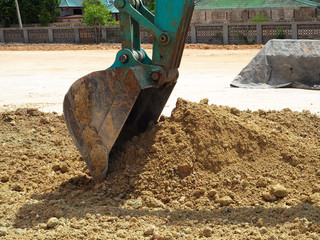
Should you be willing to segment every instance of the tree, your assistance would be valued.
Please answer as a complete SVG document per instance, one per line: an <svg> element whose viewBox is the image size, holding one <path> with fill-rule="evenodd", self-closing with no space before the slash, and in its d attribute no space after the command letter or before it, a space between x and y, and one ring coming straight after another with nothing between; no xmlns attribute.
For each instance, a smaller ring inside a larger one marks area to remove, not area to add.
<svg viewBox="0 0 320 240"><path fill-rule="evenodd" d="M0 15L0 24L4 26L5 27L9 27L11 23L18 22L18 20L16 12L15 4L14 0L1 0L0 3L0 10L1 8Z"/></svg>
<svg viewBox="0 0 320 240"><path fill-rule="evenodd" d="M59 15L59 10L57 10L58 7L60 3L60 0L19 0L20 5L20 9L22 20L22 22L27 23L41 23L41 25L46 25L50 22L52 22L56 21L56 20Z"/></svg>
<svg viewBox="0 0 320 240"><path fill-rule="evenodd" d="M22 22L26 24L35 23L42 23L40 24L45 25L50 22L54 22L59 14L59 10L57 10L58 6L59 6L60 0L19 0L19 5L22 21ZM6 26L11 26L9 25L19 23L16 15L16 10L14 0L0 0L0 23Z"/></svg>
<svg viewBox="0 0 320 240"><path fill-rule="evenodd" d="M101 26L103 26L107 24L107 22L111 20L112 18L111 12L107 9L106 5L102 4L101 0L84 0L83 4L84 10L84 16L83 21L89 26L93 26L95 27L95 31L96 43L98 43L101 39ZM98 28L98 35L97 32L97 26Z"/></svg>
<svg viewBox="0 0 320 240"><path fill-rule="evenodd" d="M50 22L52 21L52 17L50 13L45 9L42 9L40 13L38 15L39 20L41 25L43 26L47 26L49 22Z"/></svg>
<svg viewBox="0 0 320 240"><path fill-rule="evenodd" d="M60 11L58 10L61 0L42 0L42 4L41 6L42 8L39 14L38 13L38 18L40 22L42 25L46 25L51 22L55 22L60 14Z"/></svg>

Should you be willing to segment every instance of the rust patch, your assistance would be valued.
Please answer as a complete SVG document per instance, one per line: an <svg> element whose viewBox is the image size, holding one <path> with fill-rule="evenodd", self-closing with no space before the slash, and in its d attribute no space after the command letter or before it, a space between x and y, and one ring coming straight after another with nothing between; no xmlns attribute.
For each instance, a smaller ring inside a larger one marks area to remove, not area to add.
<svg viewBox="0 0 320 240"><path fill-rule="evenodd" d="M87 126L83 132L83 136L86 143L89 148L91 149L96 143L100 143L101 142L100 138L94 128Z"/></svg>
<svg viewBox="0 0 320 240"><path fill-rule="evenodd" d="M75 95L74 99L74 103L76 107L75 114L80 123L85 126L89 125L91 119L90 116L90 104L91 106L89 99L89 92L86 87L84 82L82 82L80 87L76 94Z"/></svg>
<svg viewBox="0 0 320 240"><path fill-rule="evenodd" d="M122 129L141 90L140 86L136 77L134 73L131 69L121 68L116 69L116 78L120 82L118 90L118 94L114 96L114 99L107 116L105 118L100 130L98 130L103 139L103 141L108 149L111 149L113 145L118 137Z"/></svg>

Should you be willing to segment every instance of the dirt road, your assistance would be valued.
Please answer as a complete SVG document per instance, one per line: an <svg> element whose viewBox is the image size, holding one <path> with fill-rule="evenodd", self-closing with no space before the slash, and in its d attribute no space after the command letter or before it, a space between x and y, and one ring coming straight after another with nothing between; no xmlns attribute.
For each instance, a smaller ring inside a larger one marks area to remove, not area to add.
<svg viewBox="0 0 320 240"><path fill-rule="evenodd" d="M107 68L113 63L119 45L104 46L88 45L83 46L75 45L33 45L21 46L0 46L0 57L4 60L0 66L0 109L12 109L16 107L36 107L46 111L62 112L62 103L64 95L75 80L90 72ZM178 97L182 97L192 101L198 101L203 98L208 98L210 103L235 107L243 110L274 109L280 110L284 108L301 111L305 109L315 113L320 110L320 97L317 91L309 91L294 89L269 89L255 90L230 88L229 84L233 79L259 50L262 46L230 46L188 45L183 57L180 69L180 77L163 113L168 116L173 108ZM144 47L150 52L150 44Z"/></svg>

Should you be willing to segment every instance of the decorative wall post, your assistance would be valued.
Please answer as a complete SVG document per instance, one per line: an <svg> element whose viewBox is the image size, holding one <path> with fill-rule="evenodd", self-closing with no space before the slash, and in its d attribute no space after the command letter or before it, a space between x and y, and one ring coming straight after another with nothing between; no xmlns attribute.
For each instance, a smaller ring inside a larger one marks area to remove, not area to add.
<svg viewBox="0 0 320 240"><path fill-rule="evenodd" d="M74 27L75 41L76 43L80 43L80 32L78 27L76 27L75 29Z"/></svg>
<svg viewBox="0 0 320 240"><path fill-rule="evenodd" d="M292 39L298 39L298 28L297 23L293 22L292 24L291 22L292 37Z"/></svg>
<svg viewBox="0 0 320 240"><path fill-rule="evenodd" d="M0 41L1 43L5 43L4 34L4 33L3 29L0 29Z"/></svg>
<svg viewBox="0 0 320 240"><path fill-rule="evenodd" d="M24 41L25 43L29 43L29 40L28 31L25 27L23 30Z"/></svg>
<svg viewBox="0 0 320 240"><path fill-rule="evenodd" d="M106 27L102 27L101 32L101 36L103 41L104 40L106 43L107 41L107 34Z"/></svg>
<svg viewBox="0 0 320 240"><path fill-rule="evenodd" d="M197 43L197 37L196 28L195 24L192 24L190 25L191 29L191 43Z"/></svg>
<svg viewBox="0 0 320 240"><path fill-rule="evenodd" d="M262 44L262 39L263 41L262 35L263 37L262 32L262 25L258 23L256 25L257 39L257 44Z"/></svg>
<svg viewBox="0 0 320 240"><path fill-rule="evenodd" d="M54 42L53 29L52 28L48 28L48 30L49 42L52 43Z"/></svg>
<svg viewBox="0 0 320 240"><path fill-rule="evenodd" d="M229 43L229 28L228 24L224 24L223 27L223 43L224 45L228 45Z"/></svg>

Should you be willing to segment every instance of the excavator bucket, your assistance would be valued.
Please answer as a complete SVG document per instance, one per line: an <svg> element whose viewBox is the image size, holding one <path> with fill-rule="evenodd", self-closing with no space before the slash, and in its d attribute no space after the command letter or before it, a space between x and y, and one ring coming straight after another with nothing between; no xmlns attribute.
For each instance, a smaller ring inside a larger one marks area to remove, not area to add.
<svg viewBox="0 0 320 240"><path fill-rule="evenodd" d="M64 99L64 113L68 129L94 180L98 182L105 178L108 168L108 160L110 152L115 143L122 144L133 136L143 132L151 121L156 122L160 115L175 85L178 75L177 69L179 65L193 9L193 0L183 1L160 1L156 5L156 14L160 11L155 17L144 7L140 1L119 0L114 4L119 8L121 25L123 36L122 48L117 55L115 63L108 69L91 73L79 79L71 86ZM140 48L140 25L142 25L154 35L153 59L149 58L144 50ZM162 16L167 16L165 22Z"/></svg>
<svg viewBox="0 0 320 240"><path fill-rule="evenodd" d="M98 181L104 178L107 170L109 154L115 142L119 138L119 144L144 131L150 121L156 121L161 113L164 106L173 88L174 84L167 84L161 88L153 88L141 89L138 81L133 71L129 68L116 68L91 73L77 80L71 87L65 97L64 104L64 111L65 117L69 131L78 149L85 160L92 175Z"/></svg>

